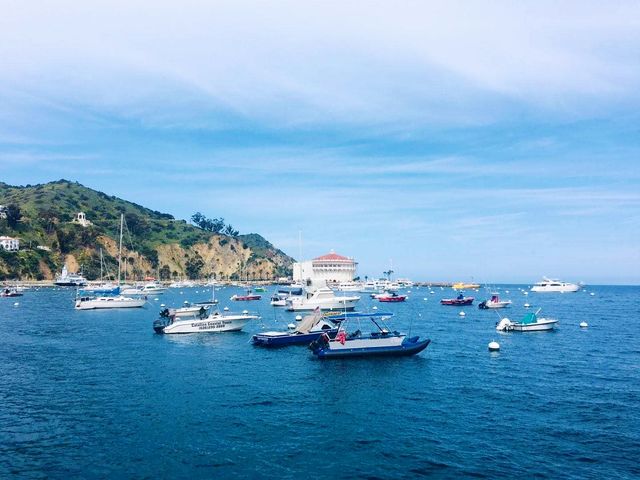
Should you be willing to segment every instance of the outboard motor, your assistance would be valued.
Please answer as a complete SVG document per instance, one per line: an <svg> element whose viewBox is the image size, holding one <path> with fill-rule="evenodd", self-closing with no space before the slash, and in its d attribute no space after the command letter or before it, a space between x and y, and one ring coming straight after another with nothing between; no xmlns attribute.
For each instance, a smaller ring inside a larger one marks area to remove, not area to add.
<svg viewBox="0 0 640 480"><path fill-rule="evenodd" d="M496 326L496 330L499 331L506 331L511 330L512 326L512 322L507 318L503 318Z"/></svg>

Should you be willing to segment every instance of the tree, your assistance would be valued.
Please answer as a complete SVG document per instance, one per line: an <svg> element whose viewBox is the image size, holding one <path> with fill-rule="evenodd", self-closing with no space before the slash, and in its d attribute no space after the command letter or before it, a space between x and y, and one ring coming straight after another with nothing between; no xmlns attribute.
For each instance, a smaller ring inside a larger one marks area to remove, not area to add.
<svg viewBox="0 0 640 480"><path fill-rule="evenodd" d="M239 235L239 231L235 230L231 224L228 224L224 230L223 233L229 236L235 237Z"/></svg>
<svg viewBox="0 0 640 480"><path fill-rule="evenodd" d="M9 204L6 209L7 222L8 226L15 229L19 220L20 220L22 216L21 211L19 206L15 204Z"/></svg>
<svg viewBox="0 0 640 480"><path fill-rule="evenodd" d="M194 280L200 278L200 273L205 264L203 260L199 255L195 255L187 260L185 268L188 278Z"/></svg>
<svg viewBox="0 0 640 480"><path fill-rule="evenodd" d="M159 272L160 278L162 280L167 281L165 280L170 280L171 276L171 271L169 266L167 265L163 265Z"/></svg>
<svg viewBox="0 0 640 480"><path fill-rule="evenodd" d="M196 212L196 213L192 215L191 219L194 224L203 230L215 233L220 233L225 226L224 219L222 218L216 218L210 219L205 216L200 212Z"/></svg>

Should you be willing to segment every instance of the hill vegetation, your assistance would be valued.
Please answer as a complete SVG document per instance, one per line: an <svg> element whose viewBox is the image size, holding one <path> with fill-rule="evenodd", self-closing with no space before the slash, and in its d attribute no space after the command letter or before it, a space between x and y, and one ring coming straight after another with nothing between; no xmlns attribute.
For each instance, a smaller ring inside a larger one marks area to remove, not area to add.
<svg viewBox="0 0 640 480"><path fill-rule="evenodd" d="M290 274L292 259L257 234L242 235L221 219L208 220L201 214L194 215L194 220L201 220L201 226L192 225L171 215L146 208L142 206L83 186L76 182L62 180L39 185L11 186L0 182L0 204L5 207L6 218L0 219L0 234L20 238L20 252L6 252L0 249L0 279L52 279L65 262L72 271L81 267L89 279L99 277L101 248L106 264L113 273L117 268L117 243L120 225L120 215L124 214L125 224L123 261L127 264L129 277L155 276L165 280L182 277L198 278L213 277L220 279L269 279ZM91 225L83 226L73 220L79 212L84 212Z"/></svg>

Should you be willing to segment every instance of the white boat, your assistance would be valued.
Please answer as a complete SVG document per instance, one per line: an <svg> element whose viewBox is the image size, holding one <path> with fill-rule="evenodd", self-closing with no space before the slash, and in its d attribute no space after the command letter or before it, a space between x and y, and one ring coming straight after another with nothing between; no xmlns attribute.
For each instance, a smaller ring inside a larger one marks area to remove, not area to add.
<svg viewBox="0 0 640 480"><path fill-rule="evenodd" d="M352 292L357 292L361 290L362 286L362 284L358 282L351 281L349 282L340 282L335 288L335 290L339 291Z"/></svg>
<svg viewBox="0 0 640 480"><path fill-rule="evenodd" d="M83 286L87 284L87 280L79 273L69 273L66 264L63 267L61 274L56 276L55 285L60 286Z"/></svg>
<svg viewBox="0 0 640 480"><path fill-rule="evenodd" d="M135 298L120 295L116 296L90 297L88 296L75 298L75 309L80 310L109 309L124 308L138 308L143 307L146 303L146 298Z"/></svg>
<svg viewBox="0 0 640 480"><path fill-rule="evenodd" d="M222 332L240 331L249 321L259 319L259 316L244 312L240 314L222 314L219 312L204 316L198 311L188 312L184 312L180 315L176 315L176 309L166 309L162 311L159 319L155 321L153 327L156 333L169 334L178 334L199 333Z"/></svg>
<svg viewBox="0 0 640 480"><path fill-rule="evenodd" d="M314 310L319 307L322 310L353 310L360 299L360 296L336 296L333 290L324 287L318 289L311 294L308 292L306 296L296 297L291 297L287 299L287 310L292 311Z"/></svg>
<svg viewBox="0 0 640 480"><path fill-rule="evenodd" d="M578 284L560 281L556 279L550 279L544 276L542 281L536 283L531 289L532 292L544 293L555 292L568 293L573 292L577 292L581 288Z"/></svg>
<svg viewBox="0 0 640 480"><path fill-rule="evenodd" d="M150 282L142 285L126 288L121 289L121 293L124 295L138 296L155 295L159 295L164 293L168 289L157 282Z"/></svg>
<svg viewBox="0 0 640 480"><path fill-rule="evenodd" d="M481 309L492 309L503 308L507 307L512 304L512 300L501 300L497 293L492 293L491 298L480 303L478 306Z"/></svg>
<svg viewBox="0 0 640 480"><path fill-rule="evenodd" d="M543 331L548 331L553 330L558 322L558 320L545 318L538 318L537 315L540 310L539 310L534 313L527 313L520 322L514 322L506 318L501 319L496 326L496 331L516 331L520 332Z"/></svg>

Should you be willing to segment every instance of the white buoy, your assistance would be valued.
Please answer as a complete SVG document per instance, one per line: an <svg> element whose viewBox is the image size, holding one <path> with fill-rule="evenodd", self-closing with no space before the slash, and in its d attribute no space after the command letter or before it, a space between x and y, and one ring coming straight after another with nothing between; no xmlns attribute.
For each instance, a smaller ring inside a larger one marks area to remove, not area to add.
<svg viewBox="0 0 640 480"><path fill-rule="evenodd" d="M160 307L164 308L165 306L165 304L160 304Z"/></svg>
<svg viewBox="0 0 640 480"><path fill-rule="evenodd" d="M464 316L466 315L464 311L460 311L459 314L459 316Z"/></svg>
<svg viewBox="0 0 640 480"><path fill-rule="evenodd" d="M295 319L296 321L300 321L302 320L302 316L300 315L296 315Z"/></svg>
<svg viewBox="0 0 640 480"><path fill-rule="evenodd" d="M184 293L181 291L180 294L181 295Z"/></svg>
<svg viewBox="0 0 640 480"><path fill-rule="evenodd" d="M186 304L190 303L189 302L185 300L183 303ZM157 300L157 299L156 298L156 300Z"/></svg>
<svg viewBox="0 0 640 480"><path fill-rule="evenodd" d="M509 290L506 290L505 293L508 294L510 293Z"/></svg>
<svg viewBox="0 0 640 480"><path fill-rule="evenodd" d="M16 307L20 305L19 302L15 302L14 305L15 307L16 305Z"/></svg>
<svg viewBox="0 0 640 480"><path fill-rule="evenodd" d="M289 324L287 325L288 329L293 330L296 328L296 325L291 323L292 324Z"/></svg>
<svg viewBox="0 0 640 480"><path fill-rule="evenodd" d="M523 292L524 295L528 295L528 292L526 291Z"/></svg>
<svg viewBox="0 0 640 480"><path fill-rule="evenodd" d="M249 312L247 310L243 310L242 313L242 314L247 315Z"/></svg>
<svg viewBox="0 0 640 480"><path fill-rule="evenodd" d="M592 292L591 291L590 296L594 296L595 294L596 293Z"/></svg>
<svg viewBox="0 0 640 480"><path fill-rule="evenodd" d="M159 299L157 296L155 299L154 297L154 301L159 301Z"/></svg>
<svg viewBox="0 0 640 480"><path fill-rule="evenodd" d="M377 306L373 306L372 308L373 310L377 310L379 308Z"/></svg>
<svg viewBox="0 0 640 480"><path fill-rule="evenodd" d="M430 294L435 294L435 292L434 291L430 291Z"/></svg>
<svg viewBox="0 0 640 480"><path fill-rule="evenodd" d="M429 299L425 297L423 300L426 301Z"/></svg>
<svg viewBox="0 0 640 480"><path fill-rule="evenodd" d="M588 327L588 323L585 321L583 321L578 325L582 328L586 328Z"/></svg>
<svg viewBox="0 0 640 480"><path fill-rule="evenodd" d="M494 341L491 341L488 345L489 352L490 351L498 351L500 350L500 346L498 342Z"/></svg>
<svg viewBox="0 0 640 480"><path fill-rule="evenodd" d="M223 309L224 311L228 311L230 309L228 307L224 307Z"/></svg>
<svg viewBox="0 0 640 480"><path fill-rule="evenodd" d="M529 303L525 303L524 306L525 308L529 308L530 306L530 304Z"/></svg>

